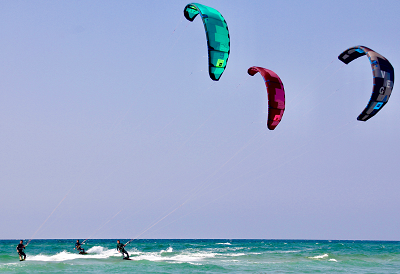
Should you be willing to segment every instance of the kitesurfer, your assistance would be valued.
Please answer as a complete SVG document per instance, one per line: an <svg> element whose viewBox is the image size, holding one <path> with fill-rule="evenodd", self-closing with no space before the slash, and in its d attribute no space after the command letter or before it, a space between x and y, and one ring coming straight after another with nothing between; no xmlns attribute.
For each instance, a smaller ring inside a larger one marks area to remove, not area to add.
<svg viewBox="0 0 400 274"><path fill-rule="evenodd" d="M117 251L118 251L123 254L124 259L129 259L129 255L127 251L126 251L124 247L127 246L121 243L120 244L120 240L117 240ZM126 257L125 255L126 253Z"/></svg>
<svg viewBox="0 0 400 274"><path fill-rule="evenodd" d="M79 240L77 240L75 246L74 250L75 249L77 249L77 252L78 250L80 254L84 254L85 252L83 248L81 246L81 242L80 244Z"/></svg>
<svg viewBox="0 0 400 274"><path fill-rule="evenodd" d="M23 251L24 248L25 250L25 245L23 244L23 240L20 240L20 242L17 246L16 249L19 255L20 259L20 261L22 261L26 259L26 255Z"/></svg>

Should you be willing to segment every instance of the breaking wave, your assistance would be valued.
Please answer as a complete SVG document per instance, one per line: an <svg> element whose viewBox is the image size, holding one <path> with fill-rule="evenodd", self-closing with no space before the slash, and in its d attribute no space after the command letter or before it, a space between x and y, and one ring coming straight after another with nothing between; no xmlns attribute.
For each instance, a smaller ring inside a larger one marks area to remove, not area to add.
<svg viewBox="0 0 400 274"><path fill-rule="evenodd" d="M314 259L323 259L328 257L330 255L326 254L322 254L324 255L318 255L313 257L309 257L307 258Z"/></svg>

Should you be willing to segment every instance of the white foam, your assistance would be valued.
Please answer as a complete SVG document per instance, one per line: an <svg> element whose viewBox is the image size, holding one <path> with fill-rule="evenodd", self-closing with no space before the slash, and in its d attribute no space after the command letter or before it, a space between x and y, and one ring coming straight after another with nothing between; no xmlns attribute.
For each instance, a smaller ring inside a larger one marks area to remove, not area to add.
<svg viewBox="0 0 400 274"><path fill-rule="evenodd" d="M219 254L222 256L228 256L235 257L247 255L244 253L233 253L231 254ZM261 253L256 253L259 254Z"/></svg>
<svg viewBox="0 0 400 274"><path fill-rule="evenodd" d="M330 259L328 261L338 262L337 261L336 259Z"/></svg>
<svg viewBox="0 0 400 274"><path fill-rule="evenodd" d="M282 250L280 251L268 251L265 253L299 253L303 251L298 250Z"/></svg>
<svg viewBox="0 0 400 274"><path fill-rule="evenodd" d="M173 252L173 248L171 247L169 247L165 250L161 250L160 254L161 253L165 253L163 252L169 253Z"/></svg>
<svg viewBox="0 0 400 274"><path fill-rule="evenodd" d="M103 252L104 252L104 247L100 246L94 246L87 250L87 253L91 253L100 254Z"/></svg>
<svg viewBox="0 0 400 274"><path fill-rule="evenodd" d="M75 253L71 253L65 250L54 255L45 255L41 254L34 256L28 256L26 260L33 261L65 261L79 259L94 259L92 258L101 259L105 259L111 257L120 257L121 255L120 253L115 250L117 249L107 249L100 246L94 246L88 250L88 254L83 255L81 254Z"/></svg>
<svg viewBox="0 0 400 274"><path fill-rule="evenodd" d="M197 266L202 265L201 263L187 262L183 262L176 261L172 262L169 262L175 264L180 264L187 263L193 265L199 265Z"/></svg>
<svg viewBox="0 0 400 274"><path fill-rule="evenodd" d="M181 262L182 263L190 263L201 261L207 258L212 258L216 256L218 254L205 252L191 253L179 254L172 256L161 256L162 252L158 252L142 253L138 252L140 253L135 257L131 257L131 259L136 261L140 260L157 261L168 261L177 263Z"/></svg>
<svg viewBox="0 0 400 274"><path fill-rule="evenodd" d="M188 262L189 264L194 265L201 265L203 264L197 263Z"/></svg>
<svg viewBox="0 0 400 274"><path fill-rule="evenodd" d="M249 248L243 247L236 247L226 246L222 246L218 248L214 248L213 251L217 253L224 253L228 251L233 251L246 250ZM194 248L193 250L195 250Z"/></svg>
<svg viewBox="0 0 400 274"><path fill-rule="evenodd" d="M225 243L217 243L215 244L222 245L233 245L231 243L227 242Z"/></svg>
<svg viewBox="0 0 400 274"><path fill-rule="evenodd" d="M325 258L329 256L328 254L324 254L322 255L318 255L313 257L309 257L307 258L314 259L321 259Z"/></svg>

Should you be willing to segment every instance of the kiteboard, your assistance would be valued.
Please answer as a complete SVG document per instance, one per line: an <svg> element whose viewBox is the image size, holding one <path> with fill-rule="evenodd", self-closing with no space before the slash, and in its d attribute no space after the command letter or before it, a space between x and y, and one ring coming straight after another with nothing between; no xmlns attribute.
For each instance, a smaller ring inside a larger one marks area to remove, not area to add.
<svg viewBox="0 0 400 274"><path fill-rule="evenodd" d="M21 257L20 256L20 261L24 261L25 259Z"/></svg>
<svg viewBox="0 0 400 274"><path fill-rule="evenodd" d="M82 251L78 253L83 255L87 254L89 253L83 251L82 253Z"/></svg>
<svg viewBox="0 0 400 274"><path fill-rule="evenodd" d="M126 260L132 260L132 259L124 257L123 259Z"/></svg>

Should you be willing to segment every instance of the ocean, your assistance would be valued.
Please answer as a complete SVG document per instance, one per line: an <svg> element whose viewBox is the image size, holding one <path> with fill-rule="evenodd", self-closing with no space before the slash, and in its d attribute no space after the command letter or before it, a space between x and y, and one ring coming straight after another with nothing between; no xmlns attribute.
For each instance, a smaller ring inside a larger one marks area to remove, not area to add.
<svg viewBox="0 0 400 274"><path fill-rule="evenodd" d="M70 239L58 240L32 240L26 249L27 260L20 262L16 249L19 240L0 240L0 272L23 273L50 273L54 272L69 273L215 273L400 273L400 242L390 241L288 240L229 240L225 239L201 240L195 239L175 240L161 239L135 240L126 247L132 260L123 260L121 254L116 251L116 239L102 239L88 240L83 246L89 254L81 255L74 250L75 240ZM122 244L129 241L121 239Z"/></svg>

